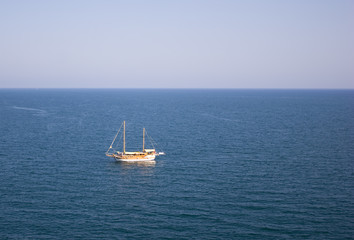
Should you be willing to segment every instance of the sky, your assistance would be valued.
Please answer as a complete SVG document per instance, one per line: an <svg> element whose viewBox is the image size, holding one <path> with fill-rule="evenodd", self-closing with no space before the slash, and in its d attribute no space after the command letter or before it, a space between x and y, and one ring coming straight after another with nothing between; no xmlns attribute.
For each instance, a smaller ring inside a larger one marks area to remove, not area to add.
<svg viewBox="0 0 354 240"><path fill-rule="evenodd" d="M51 1L43 0L0 0L0 88L321 88L335 88L354 89L354 0L246 0L242 1L234 0L128 0L124 1L114 0L74 0Z"/></svg>

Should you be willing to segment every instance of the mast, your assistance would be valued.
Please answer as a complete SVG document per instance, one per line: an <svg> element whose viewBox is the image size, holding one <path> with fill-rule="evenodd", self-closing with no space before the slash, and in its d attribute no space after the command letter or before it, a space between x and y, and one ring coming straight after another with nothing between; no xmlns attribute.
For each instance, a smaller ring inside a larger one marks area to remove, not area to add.
<svg viewBox="0 0 354 240"><path fill-rule="evenodd" d="M144 147L145 143L145 128L143 128L143 152L145 151L145 147L144 149L145 145Z"/></svg>
<svg viewBox="0 0 354 240"><path fill-rule="evenodd" d="M123 123L124 127L123 136L123 152L125 155L125 120Z"/></svg>

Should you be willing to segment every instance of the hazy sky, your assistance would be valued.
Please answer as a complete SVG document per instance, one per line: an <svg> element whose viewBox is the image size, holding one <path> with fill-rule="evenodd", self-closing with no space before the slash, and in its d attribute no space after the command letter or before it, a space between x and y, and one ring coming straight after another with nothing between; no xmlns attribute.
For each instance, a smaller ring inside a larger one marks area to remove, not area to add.
<svg viewBox="0 0 354 240"><path fill-rule="evenodd" d="M130 0L122 1L114 0L36 1L1 0L0 5L0 88L57 88L128 88L261 88L354 88L354 0L296 0L292 1L252 0L182 0L140 1Z"/></svg>

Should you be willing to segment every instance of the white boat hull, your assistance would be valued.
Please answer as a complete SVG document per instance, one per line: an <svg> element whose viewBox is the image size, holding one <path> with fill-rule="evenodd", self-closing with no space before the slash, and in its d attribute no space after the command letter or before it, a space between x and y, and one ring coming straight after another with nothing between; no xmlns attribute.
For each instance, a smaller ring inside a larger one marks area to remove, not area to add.
<svg viewBox="0 0 354 240"><path fill-rule="evenodd" d="M129 158L125 159L123 158L119 158L115 157L116 161L121 162L138 162L153 161L155 160L155 155L148 155L143 158Z"/></svg>

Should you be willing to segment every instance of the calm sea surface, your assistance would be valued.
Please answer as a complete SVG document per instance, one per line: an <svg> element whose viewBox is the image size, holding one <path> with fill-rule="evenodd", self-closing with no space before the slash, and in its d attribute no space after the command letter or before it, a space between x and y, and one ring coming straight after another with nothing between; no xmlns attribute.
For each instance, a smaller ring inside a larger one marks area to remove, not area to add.
<svg viewBox="0 0 354 240"><path fill-rule="evenodd" d="M354 239L354 90L6 90L2 89L0 96L0 239ZM155 164L120 164L104 155L123 120L127 121L127 150L139 150L142 146L142 127L146 129L166 155L158 157Z"/></svg>

